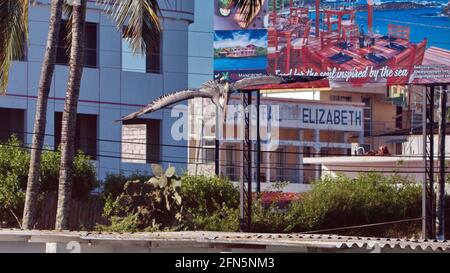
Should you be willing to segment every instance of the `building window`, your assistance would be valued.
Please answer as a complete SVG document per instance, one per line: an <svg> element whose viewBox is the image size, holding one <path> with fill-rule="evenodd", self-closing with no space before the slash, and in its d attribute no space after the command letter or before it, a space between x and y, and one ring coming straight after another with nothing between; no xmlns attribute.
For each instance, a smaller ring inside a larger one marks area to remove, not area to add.
<svg viewBox="0 0 450 273"><path fill-rule="evenodd" d="M75 143L75 151L81 151L95 161L97 158L97 115L77 114L76 126ZM62 112L55 112L55 149L59 148L61 140L62 120Z"/></svg>
<svg viewBox="0 0 450 273"><path fill-rule="evenodd" d="M403 153L403 143L395 143L395 155L402 155Z"/></svg>
<svg viewBox="0 0 450 273"><path fill-rule="evenodd" d="M239 180L238 169L236 168L235 147L232 145L227 145L225 149L226 149L226 175L230 180L231 181L237 181Z"/></svg>
<svg viewBox="0 0 450 273"><path fill-rule="evenodd" d="M85 43L84 58L84 63L85 67L91 67L96 68L98 61L97 53L98 49L97 24L93 23L87 22L85 26L85 38L84 45ZM69 65L70 53L70 48L68 48L68 43L67 39L68 35L68 21L62 21L61 24L58 43L57 55L56 60L56 64L65 65Z"/></svg>
<svg viewBox="0 0 450 273"><path fill-rule="evenodd" d="M212 138L206 139L204 137L202 149L203 147L203 153L204 163L215 163L215 139L210 139Z"/></svg>
<svg viewBox="0 0 450 273"><path fill-rule="evenodd" d="M402 129L403 127L403 108L401 106L397 106L396 108L396 112L395 123L396 129Z"/></svg>
<svg viewBox="0 0 450 273"><path fill-rule="evenodd" d="M134 54L132 51L131 46L127 37L122 38L122 70L125 71L145 73L161 73L161 38L160 36L156 38L158 40L154 43L158 46L149 47L145 55L139 54Z"/></svg>
<svg viewBox="0 0 450 273"><path fill-rule="evenodd" d="M330 95L330 101L335 101L350 102L352 101L352 97L350 96L342 96L334 95Z"/></svg>
<svg viewBox="0 0 450 273"><path fill-rule="evenodd" d="M25 111L20 109L14 109L0 108L0 142L4 143L12 136L10 135L15 135L23 144L24 139L25 131L24 133L25 121Z"/></svg>
<svg viewBox="0 0 450 273"><path fill-rule="evenodd" d="M371 135L373 131L372 126L372 103L370 98L362 98L362 101L365 105L363 112L364 118L364 136L369 136Z"/></svg>
<svg viewBox="0 0 450 273"><path fill-rule="evenodd" d="M285 176L286 160L286 156L285 149L283 148L278 148L276 151L277 164L276 167L276 180L279 181L285 181Z"/></svg>
<svg viewBox="0 0 450 273"><path fill-rule="evenodd" d="M141 163L139 164L154 163L159 164L161 161L161 120L145 119L140 119L138 120L132 120L124 122L122 126L122 162L129 163Z"/></svg>

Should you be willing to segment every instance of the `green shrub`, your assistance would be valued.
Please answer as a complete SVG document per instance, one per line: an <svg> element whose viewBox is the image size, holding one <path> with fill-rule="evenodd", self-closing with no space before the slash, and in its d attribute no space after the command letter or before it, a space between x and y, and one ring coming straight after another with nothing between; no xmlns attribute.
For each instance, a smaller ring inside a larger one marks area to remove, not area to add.
<svg viewBox="0 0 450 273"><path fill-rule="evenodd" d="M251 229L253 232L270 233L277 233L284 232L287 228L288 222L285 220L288 214L284 211L279 209L275 203L267 208L262 205L260 201L255 200L252 209L252 225Z"/></svg>
<svg viewBox="0 0 450 273"><path fill-rule="evenodd" d="M79 150L74 159L74 172L72 194L72 198L84 198L88 197L91 191L99 186L99 183L96 176L96 170L89 157ZM41 185L41 192L57 192L59 180L59 172L61 152L59 151L51 151L46 150L42 154L41 173L40 177Z"/></svg>
<svg viewBox="0 0 450 273"><path fill-rule="evenodd" d="M156 164L152 164L152 169L155 176L144 182L139 180L126 182L122 192L115 200L108 196L106 204L104 208L104 215L111 220L112 225L111 229L130 232L135 231L135 229L152 231L162 229L172 229L177 228L182 219L182 199L180 195L180 182L174 167L170 167L164 172L161 166ZM106 227L99 227L99 230L104 230Z"/></svg>
<svg viewBox="0 0 450 273"><path fill-rule="evenodd" d="M103 189L103 195L105 199L110 198L114 200L122 193L126 182L139 180L140 181L147 181L152 177L146 173L134 172L130 175L126 176L123 171L118 173L107 173L105 178L102 183Z"/></svg>
<svg viewBox="0 0 450 273"><path fill-rule="evenodd" d="M128 232L136 232L140 231L139 228L139 224L138 215L136 214L130 214L123 217L114 216L110 217L110 222L112 222L108 225L98 225L95 227L96 231L103 232L121 232L119 233Z"/></svg>
<svg viewBox="0 0 450 273"><path fill-rule="evenodd" d="M314 184L312 190L304 195L302 199L292 203L289 209L287 219L289 225L286 230L291 232L310 231L361 225L416 218L421 216L421 186L400 176L385 176L367 172L353 179L343 176L339 176L335 178L327 177ZM350 229L333 232L343 234L361 234L379 236L390 236L390 234L398 232L406 234L416 232L417 223L420 227L420 222L409 222L404 224L379 226L362 229Z"/></svg>
<svg viewBox="0 0 450 273"><path fill-rule="evenodd" d="M239 191L229 180L217 177L197 176L191 176L186 174L181 177L181 194L183 199L184 213L184 228L191 230L208 230L211 228L218 231L228 231L228 228L235 231L239 227L238 223Z"/></svg>
<svg viewBox="0 0 450 273"><path fill-rule="evenodd" d="M218 208L211 213L206 215L199 214L190 214L190 218L185 221L184 225L185 229L192 230L220 231L227 232L238 232L240 228L239 225L239 209L233 208L228 208L224 203L224 206Z"/></svg>
<svg viewBox="0 0 450 273"><path fill-rule="evenodd" d="M366 173L354 178L339 176L334 178L328 177L314 183L310 192L302 194L300 199L291 203L286 210L279 210L275 204L266 209L260 202L255 200L252 210L252 231L277 233L284 232L303 232L332 229L320 233L329 233L365 236L400 237L413 237L419 233L421 222L417 221L360 228L339 229L343 227L364 225L408 219L421 217L421 185L401 176L395 175L387 176L371 173ZM169 230L192 230L225 231L231 232L239 231L239 190L228 180L216 177L192 176L186 174L181 177L181 195L183 203L183 223L182 227L174 226L151 226L143 227L136 224L136 214L130 212L120 221L116 218L111 219L112 225L106 230L113 231L153 231L162 229ZM117 210L121 206L108 199L105 208L105 212ZM446 209L447 222L450 222L450 210ZM450 198L448 196L446 206L450 208ZM447 225L447 236L449 236L450 225Z"/></svg>
<svg viewBox="0 0 450 273"><path fill-rule="evenodd" d="M183 200L185 207L191 209L191 212L196 213L204 213L209 214L214 212L219 207L225 204L229 208L239 208L239 189L234 186L232 182L224 178L203 176L193 176L185 174L181 178L182 192Z"/></svg>
<svg viewBox="0 0 450 273"><path fill-rule="evenodd" d="M26 148L22 148L22 144L14 135L4 144L0 144L0 218L4 225L10 227L17 227L19 222L15 219L22 219L24 197L25 199L26 186L30 161L30 153ZM80 152L78 152L74 160L74 184L72 190L72 197L79 198L87 197L92 190L98 186L96 175L95 167L87 156ZM60 152L44 150L42 154L42 160L40 178L40 192L39 201L48 193L57 193L59 172Z"/></svg>

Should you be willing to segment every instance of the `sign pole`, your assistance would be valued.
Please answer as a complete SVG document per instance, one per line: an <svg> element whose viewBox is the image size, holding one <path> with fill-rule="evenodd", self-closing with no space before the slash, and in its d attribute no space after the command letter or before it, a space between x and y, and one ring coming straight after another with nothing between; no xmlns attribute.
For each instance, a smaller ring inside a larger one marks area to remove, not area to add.
<svg viewBox="0 0 450 273"><path fill-rule="evenodd" d="M446 128L446 113L447 93L443 85L440 94L440 103L439 108L440 112L439 125L439 179L437 197L436 205L437 203L436 222L436 235L437 239L441 240L445 239L445 188L446 175L445 170L445 160Z"/></svg>

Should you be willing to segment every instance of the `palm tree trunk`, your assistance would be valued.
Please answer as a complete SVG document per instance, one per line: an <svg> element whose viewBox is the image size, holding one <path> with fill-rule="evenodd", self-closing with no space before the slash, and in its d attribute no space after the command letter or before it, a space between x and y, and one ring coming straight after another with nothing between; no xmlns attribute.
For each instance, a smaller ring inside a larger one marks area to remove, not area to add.
<svg viewBox="0 0 450 273"><path fill-rule="evenodd" d="M51 5L51 15L46 50L42 66L38 94L31 150L31 156L28 176L27 187L23 217L23 229L33 229L35 222L37 206L37 200L40 187L39 180L42 148L44 142L46 122L47 106L48 98L56 60L57 46L63 6L64 0L52 0Z"/></svg>
<svg viewBox="0 0 450 273"><path fill-rule="evenodd" d="M84 62L84 35L87 0L81 0L79 5L74 5L72 19L72 37L70 59L69 80L66 95L64 111L62 121L61 144L61 158L59 179L58 200L55 230L65 230L69 229L69 217L73 178L73 162L75 151L75 140L76 126L77 108Z"/></svg>

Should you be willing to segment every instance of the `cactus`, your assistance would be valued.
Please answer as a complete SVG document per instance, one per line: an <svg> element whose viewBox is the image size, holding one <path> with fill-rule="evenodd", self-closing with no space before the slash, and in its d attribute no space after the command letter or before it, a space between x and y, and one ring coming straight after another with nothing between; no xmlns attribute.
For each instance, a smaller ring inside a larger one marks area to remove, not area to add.
<svg viewBox="0 0 450 273"><path fill-rule="evenodd" d="M170 166L165 172L160 165L152 164L151 166L154 176L147 181L143 182L139 180L127 182L124 187L124 192L117 198L116 203L120 209L115 212L114 216L125 217L131 214L137 214L138 224L140 229L152 228L156 227L163 228L167 227L172 228L180 224L182 217L182 199L180 193L180 178L176 176L176 169Z"/></svg>

